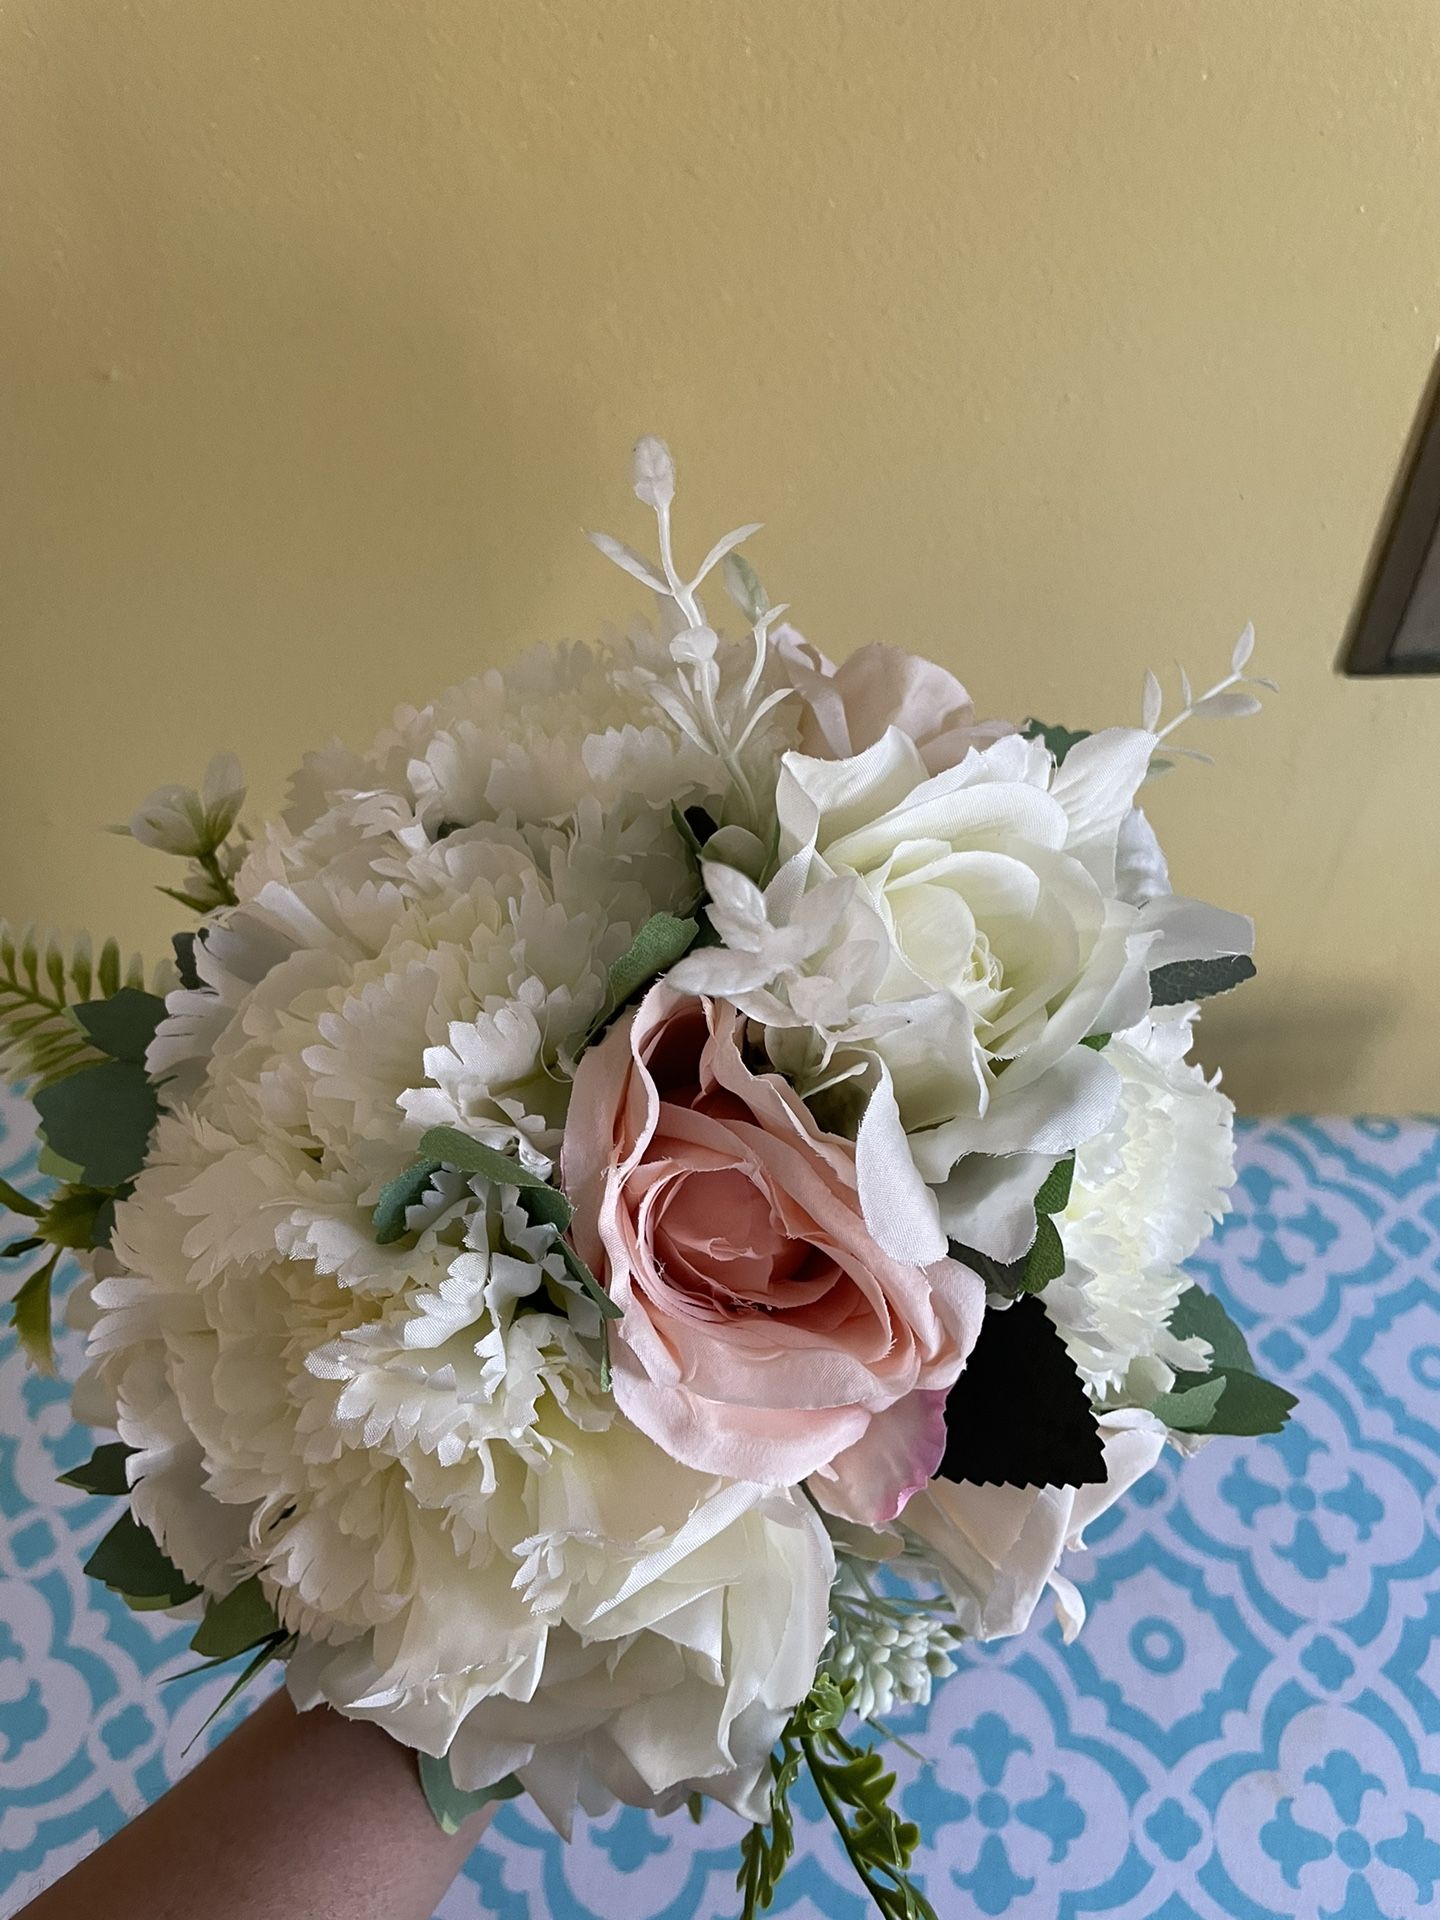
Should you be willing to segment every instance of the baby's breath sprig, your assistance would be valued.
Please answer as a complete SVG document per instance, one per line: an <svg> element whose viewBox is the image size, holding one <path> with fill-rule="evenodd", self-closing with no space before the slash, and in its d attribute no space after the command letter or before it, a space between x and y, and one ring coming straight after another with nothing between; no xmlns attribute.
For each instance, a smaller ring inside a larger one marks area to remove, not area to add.
<svg viewBox="0 0 1440 1920"><path fill-rule="evenodd" d="M743 809L746 824L753 828L761 822L756 797L740 756L765 717L792 689L782 688L760 695L772 627L787 608L769 605L755 573L736 551L762 524L750 522L717 539L692 577L683 577L674 558L671 512L675 493L675 463L664 441L648 435L636 443L631 479L636 496L656 514L660 559L654 563L610 535L592 531L588 536L601 553L671 606L678 629L669 642L676 673L672 682L652 679L647 686L653 700L688 740L721 762ZM750 620L754 659L738 698L722 713L718 635L708 622L697 590L722 562L728 591Z"/></svg>

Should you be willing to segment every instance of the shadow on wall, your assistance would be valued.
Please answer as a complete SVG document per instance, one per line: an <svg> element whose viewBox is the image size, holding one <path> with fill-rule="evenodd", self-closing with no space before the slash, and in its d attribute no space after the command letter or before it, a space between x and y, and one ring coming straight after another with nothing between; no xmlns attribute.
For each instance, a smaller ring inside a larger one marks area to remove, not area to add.
<svg viewBox="0 0 1440 1920"><path fill-rule="evenodd" d="M1373 1048L1392 1035L1398 1015L1392 998L1377 994L1302 993L1286 999L1283 1015L1248 1002L1243 990L1207 1005L1198 1028L1197 1056L1208 1072L1223 1068L1222 1085L1242 1115L1273 1115L1278 1113L1347 1114L1354 1110L1357 1070ZM1277 1100L1276 1087L1286 1088L1285 1101ZM1439 1087L1433 1104L1440 1110Z"/></svg>

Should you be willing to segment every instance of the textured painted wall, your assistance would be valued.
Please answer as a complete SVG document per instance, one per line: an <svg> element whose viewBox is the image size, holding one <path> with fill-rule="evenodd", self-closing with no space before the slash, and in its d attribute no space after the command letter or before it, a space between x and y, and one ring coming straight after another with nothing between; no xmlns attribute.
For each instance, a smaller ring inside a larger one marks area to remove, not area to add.
<svg viewBox="0 0 1440 1920"><path fill-rule="evenodd" d="M364 737L389 711L532 638L586 632L633 604L578 529L639 527L622 470L637 431L666 432L682 461L684 526L695 540L749 516L769 524L753 555L808 632L834 654L881 636L937 652L989 707L1089 720L1134 715L1142 667L1219 662L1247 615L1283 692L1266 721L1211 730L1222 767L1176 774L1154 799L1181 885L1259 914L1263 980L1209 1023L1237 1096L1250 1107L1440 1107L1440 1024L1428 1016L1440 925L1440 682L1345 684L1333 663L1435 348L1440 294L1440 20L1430 0L904 1L648 5L639 0L256 0L228 9L167 0L13 0L0 14L0 624L4 653L3 907L160 943L159 858L95 833L161 778L196 777L212 744L237 748L267 805L305 746L329 731Z"/></svg>

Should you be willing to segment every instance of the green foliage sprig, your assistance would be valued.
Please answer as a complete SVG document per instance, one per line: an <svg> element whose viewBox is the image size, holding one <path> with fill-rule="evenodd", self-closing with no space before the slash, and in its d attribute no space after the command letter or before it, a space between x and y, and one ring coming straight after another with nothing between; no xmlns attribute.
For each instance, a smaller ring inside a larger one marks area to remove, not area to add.
<svg viewBox="0 0 1440 1920"><path fill-rule="evenodd" d="M938 1920L935 1911L908 1872L920 1835L916 1824L902 1820L889 1803L896 1779L874 1747L855 1745L840 1732L850 1690L823 1672L785 1727L771 1760L772 1784L769 1823L753 1827L742 1842L742 1865L736 1881L745 1901L740 1920L750 1920L769 1908L781 1875L794 1849L794 1827L788 1799L803 1767L809 1771L822 1804L834 1824L857 1876L883 1920Z"/></svg>
<svg viewBox="0 0 1440 1920"><path fill-rule="evenodd" d="M96 958L87 935L77 935L68 948L57 934L29 928L17 931L0 920L0 1076L32 1089L47 1086L79 1067L95 1063L103 1057L74 1016L73 1009L83 1003L111 997L125 987L144 988L144 968L138 954L125 961L115 940L106 940Z"/></svg>

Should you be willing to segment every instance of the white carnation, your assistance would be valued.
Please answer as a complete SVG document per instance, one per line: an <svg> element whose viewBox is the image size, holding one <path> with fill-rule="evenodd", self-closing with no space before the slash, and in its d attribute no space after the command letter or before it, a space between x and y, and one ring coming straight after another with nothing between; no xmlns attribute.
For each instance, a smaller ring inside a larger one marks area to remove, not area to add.
<svg viewBox="0 0 1440 1920"><path fill-rule="evenodd" d="M1177 1342L1166 1328L1174 1306L1189 1282L1181 1267L1224 1214L1234 1176L1232 1104L1188 1057L1196 1007L1162 1008L1111 1041L1104 1053L1119 1076L1120 1096L1110 1125L1078 1147L1069 1205L1056 1219L1067 1258L1065 1273L1046 1287L1042 1297L1087 1385L1096 1396L1146 1402L1171 1385L1171 1369L1204 1367L1209 1352L1202 1341Z"/></svg>

